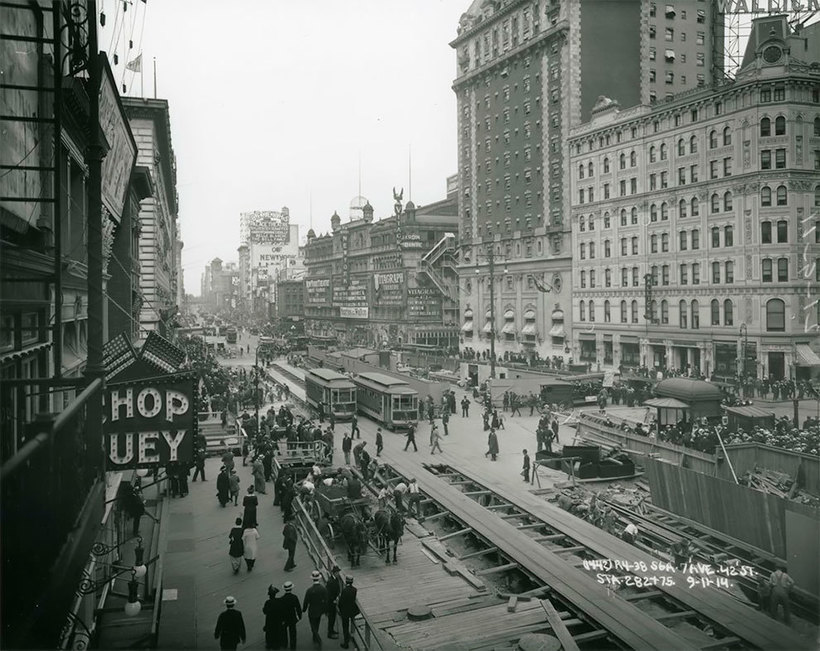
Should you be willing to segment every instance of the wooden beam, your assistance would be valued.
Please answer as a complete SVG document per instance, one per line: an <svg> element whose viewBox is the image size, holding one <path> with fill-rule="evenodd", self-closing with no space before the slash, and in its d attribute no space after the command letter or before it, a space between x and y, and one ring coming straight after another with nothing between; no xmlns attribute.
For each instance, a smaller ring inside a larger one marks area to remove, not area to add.
<svg viewBox="0 0 820 651"><path fill-rule="evenodd" d="M497 504L496 504L485 507L486 509L491 510L503 508L509 508L513 507L513 505L509 503L505 502Z"/></svg>
<svg viewBox="0 0 820 651"><path fill-rule="evenodd" d="M594 630L589 632L580 634L574 636L574 640L578 643L582 643L586 642L605 638L610 635L608 631L604 630Z"/></svg>
<svg viewBox="0 0 820 651"><path fill-rule="evenodd" d="M528 514L518 512L520 513L515 513L500 515L499 517L502 519L511 519L518 518L527 517Z"/></svg>
<svg viewBox="0 0 820 651"><path fill-rule="evenodd" d="M488 490L480 490L476 491L472 491L464 492L462 494L466 496L481 495L493 494L492 493L492 491Z"/></svg>
<svg viewBox="0 0 820 651"><path fill-rule="evenodd" d="M506 564L481 570L475 572L476 576L482 576L490 574L498 573L518 568L519 567L518 563L508 563Z"/></svg>
<svg viewBox="0 0 820 651"><path fill-rule="evenodd" d="M467 559L481 556L497 552L498 551L497 547L489 547L489 548L465 554L458 557L458 560L462 561Z"/></svg>
<svg viewBox="0 0 820 651"><path fill-rule="evenodd" d="M543 527L547 527L548 525L546 523L542 522L538 522L536 523L532 523L518 526L517 529L522 530Z"/></svg>
<svg viewBox="0 0 820 651"><path fill-rule="evenodd" d="M423 517L425 522L432 520L451 515L450 511L446 511L441 511L437 513L427 516Z"/></svg>
<svg viewBox="0 0 820 651"><path fill-rule="evenodd" d="M648 598L652 598L663 595L662 591L654 590L649 590L649 591L622 596L623 599L630 601L634 601Z"/></svg>
<svg viewBox="0 0 820 651"><path fill-rule="evenodd" d="M469 527L447 534L443 536L439 536L437 540L442 541L468 533L473 531L473 529Z"/></svg>
<svg viewBox="0 0 820 651"><path fill-rule="evenodd" d="M462 480L452 481L448 483L452 485L473 484L475 482L472 480L466 479L468 480Z"/></svg>
<svg viewBox="0 0 820 651"><path fill-rule="evenodd" d="M546 614L547 618L554 633L561 643L564 651L580 651L573 637L569 632L565 623L560 617L549 599L539 600L539 601Z"/></svg>
<svg viewBox="0 0 820 651"><path fill-rule="evenodd" d="M544 542L558 540L562 539L567 537L566 534L555 534L539 536L532 539L537 542Z"/></svg>
<svg viewBox="0 0 820 651"><path fill-rule="evenodd" d="M698 648L702 650L706 650L714 648L720 648L724 647L729 646L742 641L739 637L730 636L728 637L721 638L705 644L700 644Z"/></svg>
<svg viewBox="0 0 820 651"><path fill-rule="evenodd" d="M586 549L588 548L579 544L579 546L565 547L553 548L549 550L556 553L560 553L571 552L572 553Z"/></svg>
<svg viewBox="0 0 820 651"><path fill-rule="evenodd" d="M516 611L518 601L518 597L514 595L509 598L507 605L507 612L511 613Z"/></svg>
<svg viewBox="0 0 820 651"><path fill-rule="evenodd" d="M690 617L694 615L698 615L697 611L691 610L685 610L677 612L666 614L657 615L655 618L659 621L666 621L676 619L680 619Z"/></svg>

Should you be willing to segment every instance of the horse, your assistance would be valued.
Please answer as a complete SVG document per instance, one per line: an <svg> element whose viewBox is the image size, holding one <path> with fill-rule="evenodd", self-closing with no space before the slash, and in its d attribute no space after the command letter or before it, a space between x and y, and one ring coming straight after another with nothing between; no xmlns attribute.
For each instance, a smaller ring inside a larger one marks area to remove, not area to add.
<svg viewBox="0 0 820 651"><path fill-rule="evenodd" d="M360 565L360 556L366 552L368 542L367 529L363 520L353 513L345 513L340 520L340 524L343 537L348 548L348 560L353 567Z"/></svg>
<svg viewBox="0 0 820 651"><path fill-rule="evenodd" d="M386 553L385 563L390 564L390 544L392 541L393 547L393 563L397 563L397 545L402 536L405 524L404 518L398 511L392 508L380 509L374 514L373 519L376 537L380 555L384 550Z"/></svg>

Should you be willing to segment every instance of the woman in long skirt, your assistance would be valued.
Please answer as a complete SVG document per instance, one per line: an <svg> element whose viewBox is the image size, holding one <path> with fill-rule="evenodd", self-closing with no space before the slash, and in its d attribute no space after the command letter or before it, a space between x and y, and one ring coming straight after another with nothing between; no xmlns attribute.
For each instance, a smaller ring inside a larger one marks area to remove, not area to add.
<svg viewBox="0 0 820 651"><path fill-rule="evenodd" d="M244 555L243 530L241 518L236 518L235 525L231 530L229 536L229 555L234 575L238 573L241 566L241 562Z"/></svg>
<svg viewBox="0 0 820 651"><path fill-rule="evenodd" d="M258 525L257 518L257 513L258 499L254 492L254 486L248 486L247 491L248 494L244 497L243 502L244 511L243 516L243 527L255 527Z"/></svg>
<svg viewBox="0 0 820 651"><path fill-rule="evenodd" d="M258 549L258 545L257 542L260 537L258 531L255 527L251 527L246 524L242 535L242 539L244 546L244 557L247 568L249 572L253 569L255 562Z"/></svg>
<svg viewBox="0 0 820 651"><path fill-rule="evenodd" d="M264 465L260 456L256 456L252 465L252 473L254 480L255 493L266 494L266 487Z"/></svg>

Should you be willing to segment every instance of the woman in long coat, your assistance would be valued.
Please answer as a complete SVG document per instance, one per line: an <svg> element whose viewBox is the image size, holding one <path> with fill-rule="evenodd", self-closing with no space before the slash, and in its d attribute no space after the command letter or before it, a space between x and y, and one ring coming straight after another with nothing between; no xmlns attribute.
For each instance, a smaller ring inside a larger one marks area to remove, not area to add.
<svg viewBox="0 0 820 651"><path fill-rule="evenodd" d="M222 507L225 507L229 500L229 479L225 468L223 465L217 477L217 497Z"/></svg>
<svg viewBox="0 0 820 651"><path fill-rule="evenodd" d="M282 644L283 613L280 599L277 597L278 589L271 585L268 589L268 598L263 607L263 613L265 616L265 623L264 628L266 644L265 649L278 649Z"/></svg>
<svg viewBox="0 0 820 651"><path fill-rule="evenodd" d="M258 544L257 542L260 536L256 528L245 523L242 538L244 546L244 557L248 572L253 570L258 550Z"/></svg>
<svg viewBox="0 0 820 651"><path fill-rule="evenodd" d="M244 497L243 502L244 511L243 514L243 527L255 527L258 525L257 518L257 513L258 499L254 492L254 487L249 485L247 490L248 494Z"/></svg>
<svg viewBox="0 0 820 651"><path fill-rule="evenodd" d="M499 452L499 447L497 435L495 430L491 429L488 438L488 450L487 454L491 456L492 461L496 461L497 456Z"/></svg>
<svg viewBox="0 0 820 651"><path fill-rule="evenodd" d="M254 480L255 493L266 494L266 487L264 465L260 456L256 456L252 465L252 473Z"/></svg>

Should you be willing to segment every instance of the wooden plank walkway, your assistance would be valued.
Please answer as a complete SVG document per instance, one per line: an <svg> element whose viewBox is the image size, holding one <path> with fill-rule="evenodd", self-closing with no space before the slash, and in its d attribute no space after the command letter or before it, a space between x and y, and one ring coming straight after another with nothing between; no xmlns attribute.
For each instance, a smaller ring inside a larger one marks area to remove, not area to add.
<svg viewBox="0 0 820 651"><path fill-rule="evenodd" d="M717 589L690 589L680 580L676 586L658 586L657 588L687 606L712 618L735 635L761 649L799 649L808 647L807 641L787 626L766 616ZM614 560L643 561L648 564L657 559L620 539L605 532L585 521L573 516L527 491L522 491L509 488L507 482L497 481L483 468L479 469L470 462L459 463L456 468L466 476L482 484L491 485L500 497L515 503L523 510L538 518L604 557Z"/></svg>
<svg viewBox="0 0 820 651"><path fill-rule="evenodd" d="M300 403L304 404L306 399L305 393L305 389L296 383L290 378L278 371L274 366L266 368L266 370L270 376L280 383L285 384L290 388L290 392L293 397L297 399ZM299 371L302 369L293 369L289 366L289 370ZM284 366L288 365L282 364Z"/></svg>
<svg viewBox="0 0 820 651"><path fill-rule="evenodd" d="M579 608L600 626L611 632L615 637L632 648L683 649L695 649L694 645L623 599L613 599L606 588L553 553L513 526L499 518L489 517L487 511L471 499L429 473L417 473L417 464L400 455L391 455L390 463L402 474L416 477L423 492L457 515L463 514L478 534L490 540L509 556L516 559L546 585ZM545 619L544 610L536 603L538 618Z"/></svg>

